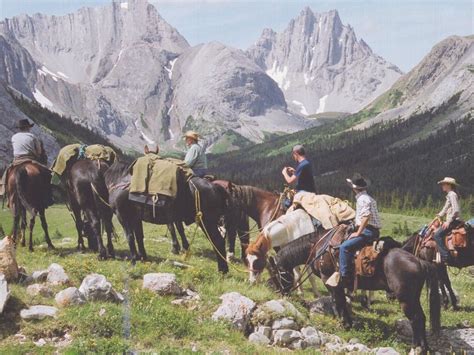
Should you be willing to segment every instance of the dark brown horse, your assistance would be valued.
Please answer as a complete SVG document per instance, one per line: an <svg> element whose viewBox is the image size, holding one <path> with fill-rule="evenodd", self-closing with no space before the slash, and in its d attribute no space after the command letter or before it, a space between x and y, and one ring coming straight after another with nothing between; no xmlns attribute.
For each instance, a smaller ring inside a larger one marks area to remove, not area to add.
<svg viewBox="0 0 474 355"><path fill-rule="evenodd" d="M99 251L99 258L104 259L108 256L113 258L115 254L112 241L113 233L113 226L112 221L113 213L108 204L108 190L105 183L104 174L109 167L109 163L102 160L96 160L82 159L69 162L63 175L63 179L66 189L70 208L73 214L78 235L78 249L84 249L83 234L87 235L89 248L95 251ZM103 245L101 229L102 223L104 227L107 235L107 251Z"/></svg>
<svg viewBox="0 0 474 355"><path fill-rule="evenodd" d="M12 235L15 242L20 228L22 236L22 245L25 246L25 236L27 224L26 219L26 212L30 214L29 227L29 250L33 252L33 232L36 216L39 215L42 227L45 234L45 240L49 249L55 249L49 236L48 227L45 215L45 211L51 203L51 184L50 186L51 172L47 168L39 164L32 162L25 162L14 166L9 169L6 182L8 197L8 204L14 216Z"/></svg>
<svg viewBox="0 0 474 355"><path fill-rule="evenodd" d="M205 179L194 177L187 181L183 174L178 174L178 194L174 200L165 199L164 204L155 210L152 206L129 200L129 184L131 180L129 173L129 166L123 163L115 162L105 173L105 179L109 192L109 201L120 222L124 229L130 247L131 257L133 261L146 258L146 253L143 241L143 232L142 221L158 224L168 224L182 221L187 224L194 223L199 216L199 224L213 247L217 257L218 270L224 273L228 272L228 267L226 259L225 242L218 229L219 221L226 211L228 200L228 196L225 189L212 183ZM135 238L138 246L138 254L135 242Z"/></svg>
<svg viewBox="0 0 474 355"><path fill-rule="evenodd" d="M392 293L399 302L404 313L411 323L413 333L412 344L413 348L421 347L422 351L426 353L428 349L425 324L426 319L420 301L421 292L426 281L429 285L431 330L435 333L440 331L440 301L436 269L433 264L420 259L397 247L401 245L390 238L385 239L384 250L380 256L374 276L370 277L359 277L357 284L360 290L384 290ZM346 327L352 327L352 316L347 307L344 289L340 283L335 287L328 286L326 282L336 270L334 260L338 259L338 251L332 256L326 251L325 240L321 238L326 235L326 231L320 229L318 232L299 238L283 247L274 259L270 261L272 278L283 294L287 294L292 290L294 282L293 268L307 263L314 273L322 279L332 296L338 314Z"/></svg>

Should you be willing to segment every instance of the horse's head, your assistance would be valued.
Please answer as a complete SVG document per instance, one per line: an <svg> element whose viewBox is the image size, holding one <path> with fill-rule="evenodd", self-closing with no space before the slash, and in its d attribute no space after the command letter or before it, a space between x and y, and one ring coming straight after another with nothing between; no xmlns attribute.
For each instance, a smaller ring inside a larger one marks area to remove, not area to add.
<svg viewBox="0 0 474 355"><path fill-rule="evenodd" d="M156 154L158 154L160 150L158 144L155 148L155 150L151 150L148 146L149 145L145 145L144 149L144 153L147 154L151 153Z"/></svg>
<svg viewBox="0 0 474 355"><path fill-rule="evenodd" d="M258 236L255 242L250 243L246 249L246 253L245 262L249 271L249 280L252 284L258 282L262 273L265 268L266 264L266 260L267 254L271 247L271 244L269 240L266 235L262 231Z"/></svg>

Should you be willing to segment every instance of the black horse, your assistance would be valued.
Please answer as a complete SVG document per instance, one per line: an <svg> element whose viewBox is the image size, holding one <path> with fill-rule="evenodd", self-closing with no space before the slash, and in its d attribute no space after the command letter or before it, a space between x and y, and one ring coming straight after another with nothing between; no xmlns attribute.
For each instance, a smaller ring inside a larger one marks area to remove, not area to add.
<svg viewBox="0 0 474 355"><path fill-rule="evenodd" d="M380 257L376 271L373 277L359 277L358 282L358 288L362 290L384 290L392 293L399 302L405 315L410 321L413 331L412 344L414 348L421 347L423 352L429 351L426 338L425 317L420 301L420 296L425 282L429 283L431 328L434 333L440 332L440 301L436 270L432 264L422 260L399 248L395 241L389 238L385 244L390 244ZM269 264L274 266L270 268L274 283L278 285L282 293L289 294L294 284L294 268L311 260L310 267L315 274L321 278L332 295L338 315L342 317L345 327L352 327L352 317L348 310L344 290L341 284L335 287L330 286L325 283L336 270L333 257L328 252L320 251L321 246L316 244L324 236L324 231L320 231L295 240L284 246ZM323 254L318 260L314 260L313 255L318 255ZM337 252L334 257L337 261Z"/></svg>
<svg viewBox="0 0 474 355"><path fill-rule="evenodd" d="M105 172L105 180L109 193L109 202L119 221L123 227L129 244L132 261L146 258L146 253L143 241L143 230L142 221L158 224L168 225L175 222L183 222L188 225L198 220L200 226L211 243L217 256L218 271L225 273L229 271L226 259L225 242L218 229L218 223L226 211L228 198L226 191L221 187L213 184L205 179L194 177L186 181L184 174L178 174L178 193L174 200L168 199L163 207L156 210L151 206L129 200L129 186L131 179L128 165L117 161ZM138 246L138 254L135 243L135 239Z"/></svg>

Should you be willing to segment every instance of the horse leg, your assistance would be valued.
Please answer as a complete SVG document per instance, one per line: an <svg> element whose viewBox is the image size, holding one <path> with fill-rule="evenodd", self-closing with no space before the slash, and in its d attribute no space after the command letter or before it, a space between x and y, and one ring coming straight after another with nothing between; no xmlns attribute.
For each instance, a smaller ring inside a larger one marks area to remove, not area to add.
<svg viewBox="0 0 474 355"><path fill-rule="evenodd" d="M422 346L423 328L425 327L424 320L425 317L423 312L419 303L419 297L417 302L413 300L417 297L413 297L412 299L405 301L399 300L402 309L405 315L408 319L412 327L412 349L416 349ZM421 314L419 313L421 309ZM418 303L418 306L415 304Z"/></svg>
<svg viewBox="0 0 474 355"><path fill-rule="evenodd" d="M54 245L52 243L49 235L47 221L45 215L45 211L43 210L39 212L39 214L40 218L42 227L45 234L45 240L47 244L49 249L55 249Z"/></svg>
<svg viewBox="0 0 474 355"><path fill-rule="evenodd" d="M83 236L85 229L84 221L83 221L80 208L74 201L70 198L71 203L70 204L71 209L74 217L76 229L78 237L77 244L77 250L79 250L83 251L86 249L84 243Z"/></svg>
<svg viewBox="0 0 474 355"><path fill-rule="evenodd" d="M104 260L106 259L107 255L107 253L103 243L101 232L100 221L97 217L95 211L90 210L92 209L87 209L85 212L87 219L88 224L89 222L90 229L92 232L92 237L97 241L99 254L99 259Z"/></svg>
<svg viewBox="0 0 474 355"><path fill-rule="evenodd" d="M446 289L444 281L441 277L440 279L441 279L439 290L441 292L443 304L444 309L447 310L449 307L449 300L448 296L446 292Z"/></svg>
<svg viewBox="0 0 474 355"><path fill-rule="evenodd" d="M333 298L335 302L336 307L336 311L339 317L341 317L343 321L343 325L345 329L350 329L352 326L352 318L347 306L347 302L343 286L339 286L332 288Z"/></svg>
<svg viewBox="0 0 474 355"><path fill-rule="evenodd" d="M167 226L169 231L171 235L172 241L172 250L171 250L173 254L179 254L181 249L179 242L177 239L176 232L175 228L173 223L168 223Z"/></svg>
<svg viewBox="0 0 474 355"><path fill-rule="evenodd" d="M440 269L440 275L441 284L445 286L449 293L451 301L452 306L455 311L459 310L459 307L457 303L457 298L452 287L446 265L443 265Z"/></svg>
<svg viewBox="0 0 474 355"><path fill-rule="evenodd" d="M235 244L237 235L237 231L235 227L233 226L228 225L227 227L226 225L228 244L228 250L227 261L230 262L233 260L235 253Z"/></svg>
<svg viewBox="0 0 474 355"><path fill-rule="evenodd" d="M175 222L175 226L181 238L182 244L184 250L188 250L189 248L189 243L186 236L184 228L183 222L179 221L180 222Z"/></svg>
<svg viewBox="0 0 474 355"><path fill-rule="evenodd" d="M295 278L295 282L300 282L302 277L301 271L301 267L300 266L296 266L293 271L294 273ZM302 296L303 294L304 293L302 284L300 284L297 289L297 294Z"/></svg>
<svg viewBox="0 0 474 355"><path fill-rule="evenodd" d="M12 210L13 212L13 219L12 236L15 246L17 242L17 240L18 230L20 222L21 216L20 208L19 204L15 202L15 203Z"/></svg>
<svg viewBox="0 0 474 355"><path fill-rule="evenodd" d="M107 248L108 256L112 258L115 258L115 252L113 244L113 232L112 215L110 214L111 215L106 215L103 219L103 223L106 231L107 237Z"/></svg>
<svg viewBox="0 0 474 355"><path fill-rule="evenodd" d="M143 225L142 221L138 220L136 221L135 230L135 235L137 242L139 253L139 259L143 260L144 262L147 258L147 256L146 251L144 245L144 240Z"/></svg>
<svg viewBox="0 0 474 355"><path fill-rule="evenodd" d="M29 249L32 253L33 249L33 231L35 223L36 213L36 211L32 211L29 223Z"/></svg>
<svg viewBox="0 0 474 355"><path fill-rule="evenodd" d="M223 238L219 230L217 221L208 220L204 220L201 226L205 234L208 233L210 234L206 236L212 245L215 252L217 258L218 270L224 274L228 272L228 266L226 258L225 238Z"/></svg>
<svg viewBox="0 0 474 355"><path fill-rule="evenodd" d="M20 238L21 245L24 247L26 244L26 236L27 222L27 218L26 209L22 207L20 210L21 215L21 219L20 232L21 233Z"/></svg>

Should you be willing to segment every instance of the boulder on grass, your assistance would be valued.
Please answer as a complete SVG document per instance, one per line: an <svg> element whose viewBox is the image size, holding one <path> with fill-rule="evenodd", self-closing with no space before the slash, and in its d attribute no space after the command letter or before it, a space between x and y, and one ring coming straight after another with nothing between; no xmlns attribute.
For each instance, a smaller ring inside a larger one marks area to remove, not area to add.
<svg viewBox="0 0 474 355"><path fill-rule="evenodd" d="M75 287L70 287L61 291L56 294L55 299L56 303L61 307L66 307L72 305L79 305L83 304L87 301L86 300L83 294Z"/></svg>
<svg viewBox="0 0 474 355"><path fill-rule="evenodd" d="M298 311L294 305L283 299L279 300L273 300L266 302L258 307L253 314L252 319L253 324L258 325L265 325L272 326L274 321L280 319L287 317L292 319L298 324L302 324L306 318Z"/></svg>
<svg viewBox="0 0 474 355"><path fill-rule="evenodd" d="M144 275L143 280L143 289L148 289L152 291L161 295L181 295L183 292L182 288L178 285L177 280L175 274L169 273L150 273Z"/></svg>
<svg viewBox="0 0 474 355"><path fill-rule="evenodd" d="M29 307L31 308L21 310L20 313L21 318L27 320L41 320L48 317L54 317L55 319L58 309L55 307L43 305L36 305L34 306Z"/></svg>
<svg viewBox="0 0 474 355"><path fill-rule="evenodd" d="M271 341L270 340L268 337L263 334L254 332L255 333L250 334L249 339L248 337L249 342L265 346L265 345L269 345Z"/></svg>
<svg viewBox="0 0 474 355"><path fill-rule="evenodd" d="M234 327L240 330L245 331L251 316L251 314L256 305L254 301L236 292L232 292L224 294L219 298L223 301L222 302L218 309L214 313L212 316L212 320L223 320L230 321Z"/></svg>
<svg viewBox="0 0 474 355"><path fill-rule="evenodd" d="M4 274L0 273L0 314L2 314L8 300L10 296L10 293L8 288L8 284Z"/></svg>
<svg viewBox="0 0 474 355"><path fill-rule="evenodd" d="M274 343L279 346L286 347L287 347L294 342L303 338L301 332L295 330L289 329L282 329L274 331L273 335Z"/></svg>
<svg viewBox="0 0 474 355"><path fill-rule="evenodd" d="M36 284L29 285L26 290L26 292L29 296L36 297L34 296L50 297L54 294L53 293L52 289L47 285L41 284L36 283Z"/></svg>
<svg viewBox="0 0 474 355"><path fill-rule="evenodd" d="M64 269L61 265L54 263L48 267L48 273L46 281L51 284L56 285L64 285L69 283L69 278Z"/></svg>
<svg viewBox="0 0 474 355"><path fill-rule="evenodd" d="M14 244L12 237L7 236L0 241L0 271L8 282L17 280L19 275L19 270L18 265L16 261L16 257Z"/></svg>
<svg viewBox="0 0 474 355"><path fill-rule="evenodd" d="M104 275L98 274L90 274L85 277L82 282L79 290L84 296L86 300L91 301L105 301L122 302L125 300L121 294L114 290L111 284Z"/></svg>

